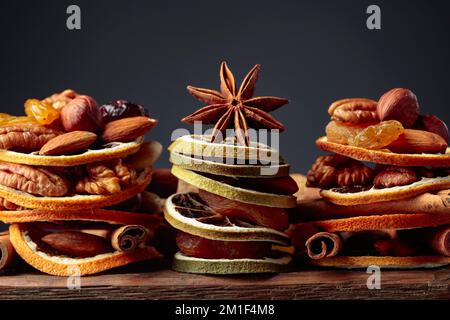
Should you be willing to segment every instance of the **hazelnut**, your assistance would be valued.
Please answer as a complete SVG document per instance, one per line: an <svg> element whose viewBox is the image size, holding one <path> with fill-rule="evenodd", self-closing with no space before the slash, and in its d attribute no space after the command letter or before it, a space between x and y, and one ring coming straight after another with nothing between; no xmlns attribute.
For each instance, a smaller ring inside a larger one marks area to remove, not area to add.
<svg viewBox="0 0 450 320"><path fill-rule="evenodd" d="M396 88L387 92L378 100L377 111L378 116L381 121L390 120L397 120L406 128L411 128L417 120L419 113L419 107L417 99L414 93L408 89Z"/></svg>
<svg viewBox="0 0 450 320"><path fill-rule="evenodd" d="M423 130L434 133L440 136L448 143L449 139L449 131L447 125L440 119L437 116L433 115L420 115L414 126L414 128L421 130Z"/></svg>
<svg viewBox="0 0 450 320"><path fill-rule="evenodd" d="M377 188L388 188L392 187L408 185L413 183L419 180L416 173L413 168L403 167L397 167L391 166L383 170L376 175L373 181L374 186Z"/></svg>
<svg viewBox="0 0 450 320"><path fill-rule="evenodd" d="M65 130L69 132L72 131L86 131L95 132L99 131L102 127L102 119L101 115L100 110L96 101L92 97L84 95L81 95L70 101L66 106L61 109L61 121Z"/></svg>

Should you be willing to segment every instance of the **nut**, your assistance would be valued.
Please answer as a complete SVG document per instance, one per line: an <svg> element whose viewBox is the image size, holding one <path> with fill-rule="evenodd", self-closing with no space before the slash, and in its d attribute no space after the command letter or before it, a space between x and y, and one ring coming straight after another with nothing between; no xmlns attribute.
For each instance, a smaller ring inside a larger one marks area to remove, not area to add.
<svg viewBox="0 0 450 320"><path fill-rule="evenodd" d="M70 101L67 105L62 108L60 116L64 129L69 132L72 131L85 131L96 132L102 129L102 119L101 115L100 110L96 101L92 97L84 95L81 95Z"/></svg>
<svg viewBox="0 0 450 320"><path fill-rule="evenodd" d="M419 180L419 179L416 173L412 168L404 167L398 167L390 166L379 172L375 177L373 183L376 188L388 188L392 187L408 185L413 183Z"/></svg>
<svg viewBox="0 0 450 320"><path fill-rule="evenodd" d="M445 153L447 147L447 143L441 136L427 131L411 129L405 129L403 134L400 135L399 138L386 147L393 152L400 153L414 153L412 154L425 153L431 154L438 153Z"/></svg>
<svg viewBox="0 0 450 320"><path fill-rule="evenodd" d="M139 137L142 136L153 128L158 122L157 120L142 116L137 117L133 117L117 120L110 122L105 126L101 139L106 142L128 142L134 140Z"/></svg>
<svg viewBox="0 0 450 320"><path fill-rule="evenodd" d="M135 183L136 177L136 171L129 166L123 164L121 158L107 163L100 163L88 164L86 167L86 174L77 183L75 188L78 193L83 193L104 195L116 193L129 186Z"/></svg>
<svg viewBox="0 0 450 320"><path fill-rule="evenodd" d="M42 146L52 139L61 134L62 133L57 130L34 124L15 124L13 125L0 126L0 149L28 152L38 151Z"/></svg>
<svg viewBox="0 0 450 320"><path fill-rule="evenodd" d="M67 133L57 136L49 141L43 146L39 152L40 155L67 155L80 152L85 150L95 142L97 138L96 134L86 131L75 131Z"/></svg>
<svg viewBox="0 0 450 320"><path fill-rule="evenodd" d="M444 121L443 121L436 116L434 115L420 115L414 126L415 129L423 130L434 133L440 135L448 144L449 138L449 131L447 126Z"/></svg>
<svg viewBox="0 0 450 320"><path fill-rule="evenodd" d="M4 162L0 162L0 184L14 189L36 195L54 197L63 196L69 191L69 183L62 177L46 169L38 168L25 165Z"/></svg>
<svg viewBox="0 0 450 320"><path fill-rule="evenodd" d="M377 102L373 100L364 98L351 98L339 100L331 104L328 110L332 120L343 123L354 124L352 125L371 124L378 123L379 121L378 116L376 112L377 108Z"/></svg>
<svg viewBox="0 0 450 320"><path fill-rule="evenodd" d="M48 234L41 238L41 241L63 254L73 257L90 257L114 251L111 246L108 240L99 236L77 231L64 231L62 232L52 233Z"/></svg>
<svg viewBox="0 0 450 320"><path fill-rule="evenodd" d="M407 89L399 88L395 88L385 93L378 101L377 112L380 121L391 120L397 120L406 128L411 128L417 119L419 114L419 107L417 98L413 92Z"/></svg>
<svg viewBox="0 0 450 320"><path fill-rule="evenodd" d="M340 155L331 155L327 156L322 156L318 158L307 175L307 187L315 187L323 189L329 189L335 187L349 187L357 185L368 185L372 180L373 174L373 170L360 162Z"/></svg>

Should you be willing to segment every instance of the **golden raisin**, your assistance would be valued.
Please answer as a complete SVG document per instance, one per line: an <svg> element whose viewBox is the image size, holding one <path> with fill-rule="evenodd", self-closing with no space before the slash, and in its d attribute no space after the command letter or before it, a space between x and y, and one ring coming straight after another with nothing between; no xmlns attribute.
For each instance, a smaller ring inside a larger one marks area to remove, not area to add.
<svg viewBox="0 0 450 320"><path fill-rule="evenodd" d="M0 126L13 124L26 123L35 123L36 125L36 122L34 118L32 118L24 116L17 116L19 117L14 116L4 117L1 115L0 116Z"/></svg>
<svg viewBox="0 0 450 320"><path fill-rule="evenodd" d="M59 118L59 112L55 109L52 106L49 102L45 101L41 101L37 99L28 99L25 103L25 112L27 116L35 119L39 124L46 125L50 124Z"/></svg>
<svg viewBox="0 0 450 320"><path fill-rule="evenodd" d="M388 121L384 121L378 124L370 126L366 128L354 136L349 137L348 142L349 145L359 147L370 149L380 149L387 146L397 139L405 131L401 123L395 120L390 120Z"/></svg>
<svg viewBox="0 0 450 320"><path fill-rule="evenodd" d="M328 141L342 144L346 145L349 144L349 139L353 138L365 128L360 127L352 126L341 124L335 121L331 121L326 128L326 133Z"/></svg>

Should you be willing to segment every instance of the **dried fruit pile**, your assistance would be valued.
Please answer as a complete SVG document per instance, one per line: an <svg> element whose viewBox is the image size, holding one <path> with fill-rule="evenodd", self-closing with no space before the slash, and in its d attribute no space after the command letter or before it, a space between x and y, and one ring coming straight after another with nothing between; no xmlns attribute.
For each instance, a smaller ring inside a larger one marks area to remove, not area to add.
<svg viewBox="0 0 450 320"><path fill-rule="evenodd" d="M318 139L317 144L320 148L333 154L319 157L308 173L305 186L320 189L320 199L299 202L297 217L290 217L297 222L292 225L289 232L297 253L308 265L350 268L366 268L371 265L389 268L411 268L440 266L450 264L450 211L446 202L450 185L450 155L448 151L448 130L446 124L435 115L420 115L417 98L410 90L398 88L387 92L377 101L359 98L338 100L329 107L331 121L326 128L326 136ZM306 192L313 190L306 188Z"/></svg>
<svg viewBox="0 0 450 320"><path fill-rule="evenodd" d="M290 260L289 249L289 240L285 232L289 226L288 213L286 209L295 206L297 199L293 196L298 190L297 184L289 175L289 165L284 163L276 150L254 141L250 132L252 128L284 129L283 125L267 113L287 103L286 99L271 97L262 97L252 98L260 69L258 64L248 73L238 91L233 76L226 63L222 63L220 71L221 91L197 88L188 85L188 90L193 96L208 105L181 120L188 123L199 121L208 124L215 124L212 134L182 136L174 141L169 148L173 174L191 186L195 191L175 194L166 201L164 210L166 220L178 230L177 243L179 251L175 256L173 268L181 272L226 274L237 273L278 272L285 270ZM226 134L231 127L232 136Z"/></svg>
<svg viewBox="0 0 450 320"><path fill-rule="evenodd" d="M384 149L399 153L445 153L448 145L449 133L447 126L442 120L433 115L420 115L418 102L416 96L408 89L397 88L389 91L380 98L378 102L368 99L357 98L340 100L333 103L329 108L328 112L332 121L325 127L328 141L351 146L375 150Z"/></svg>
<svg viewBox="0 0 450 320"><path fill-rule="evenodd" d="M318 139L317 144L322 150L336 152L337 155L319 157L309 172L307 179L308 186L331 190L340 194L355 193L377 189L390 188L411 185L424 179L447 178L449 174L450 156L446 155L448 144L448 129L445 123L434 115L420 115L416 96L408 89L395 88L386 93L377 101L363 98L345 99L332 103L328 110L331 120L326 129L326 138ZM358 160L376 163L377 167L370 167ZM342 204L345 200L331 198L330 201ZM435 185L436 189L442 188L444 183ZM399 197L398 193L393 196Z"/></svg>
<svg viewBox="0 0 450 320"><path fill-rule="evenodd" d="M66 90L44 99L28 99L25 103L25 116L0 115L0 221L10 224L10 240L17 253L27 262L41 271L56 275L70 275L70 266L77 269L73 271L81 275L94 273L135 261L150 259L161 256L151 242L157 228L161 227L162 217L161 199L145 190L151 179L153 162L160 156L162 146L154 141L144 142L144 135L157 124L157 120L150 118L144 107L124 100L119 100L99 106L93 97L79 94L72 90Z"/></svg>

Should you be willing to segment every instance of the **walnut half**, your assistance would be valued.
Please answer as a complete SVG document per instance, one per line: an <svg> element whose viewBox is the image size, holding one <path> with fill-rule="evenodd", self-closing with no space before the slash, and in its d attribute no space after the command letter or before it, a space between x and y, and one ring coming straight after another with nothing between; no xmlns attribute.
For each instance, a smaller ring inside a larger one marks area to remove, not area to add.
<svg viewBox="0 0 450 320"><path fill-rule="evenodd" d="M80 179L76 185L76 192L83 194L94 194L103 195L116 193L129 186L135 183L137 175L135 170L130 166L123 163L121 159L111 161L91 164L90 164L85 167L84 176Z"/></svg>

